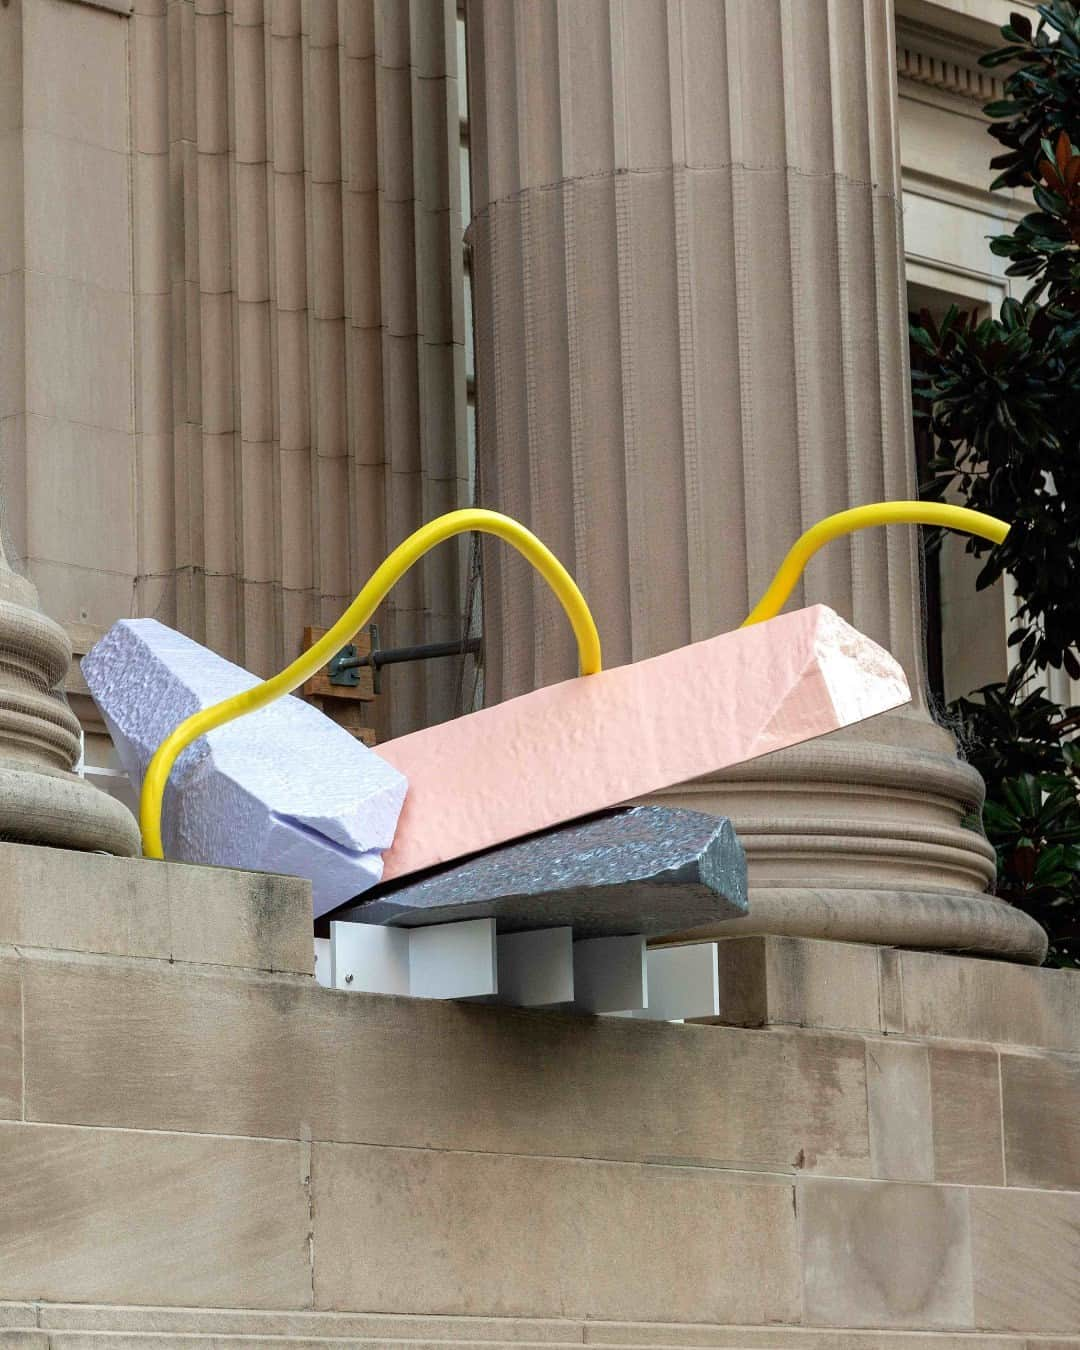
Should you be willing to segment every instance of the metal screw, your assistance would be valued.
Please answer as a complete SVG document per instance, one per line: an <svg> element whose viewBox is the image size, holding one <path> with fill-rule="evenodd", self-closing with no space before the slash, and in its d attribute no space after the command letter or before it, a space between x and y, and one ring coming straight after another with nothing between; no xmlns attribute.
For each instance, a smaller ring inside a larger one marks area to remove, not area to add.
<svg viewBox="0 0 1080 1350"><path fill-rule="evenodd" d="M350 984L353 982L354 976L351 972L345 976L345 983Z"/></svg>

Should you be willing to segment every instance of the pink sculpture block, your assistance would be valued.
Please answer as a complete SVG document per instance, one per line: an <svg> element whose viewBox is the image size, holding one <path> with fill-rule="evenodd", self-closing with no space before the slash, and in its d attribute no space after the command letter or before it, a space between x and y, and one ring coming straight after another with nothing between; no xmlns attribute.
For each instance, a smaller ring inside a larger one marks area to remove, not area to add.
<svg viewBox="0 0 1080 1350"><path fill-rule="evenodd" d="M428 868L813 738L904 704L911 697L904 672L894 658L826 607L817 605L636 663L550 686L491 708L385 743L376 752L408 778L409 787L392 847L384 854L384 881Z"/></svg>

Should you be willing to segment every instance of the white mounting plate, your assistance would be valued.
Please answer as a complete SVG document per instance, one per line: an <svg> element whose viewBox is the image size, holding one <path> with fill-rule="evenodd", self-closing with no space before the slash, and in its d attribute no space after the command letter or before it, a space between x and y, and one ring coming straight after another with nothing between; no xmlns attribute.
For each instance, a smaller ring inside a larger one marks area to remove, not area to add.
<svg viewBox="0 0 1080 1350"><path fill-rule="evenodd" d="M585 938L574 944L574 1006L582 1011L592 1013L610 1013L643 1009L648 1006L648 982L646 964L646 940L643 936Z"/></svg>
<svg viewBox="0 0 1080 1350"><path fill-rule="evenodd" d="M409 991L414 997L444 999L491 996L498 992L495 925L494 917L414 928L390 930L407 936L409 943Z"/></svg>
<svg viewBox="0 0 1080 1350"><path fill-rule="evenodd" d="M498 984L498 1000L515 1006L530 1007L553 1006L573 1002L574 995L573 929L568 926L501 935L497 936Z"/></svg>
<svg viewBox="0 0 1080 1350"><path fill-rule="evenodd" d="M338 922L331 922L331 982L333 988L385 994L407 994L411 993L409 931L396 928Z"/></svg>
<svg viewBox="0 0 1080 1350"><path fill-rule="evenodd" d="M651 1020L677 1021L692 1018L719 1015L719 1001L718 947L714 941L681 946L649 949L647 956L649 1005L638 1016Z"/></svg>
<svg viewBox="0 0 1080 1350"><path fill-rule="evenodd" d="M330 964L332 987L360 992L406 995L427 998L463 998L489 996L497 991L495 933L494 919L480 919L413 929L335 921L331 923Z"/></svg>
<svg viewBox="0 0 1080 1350"><path fill-rule="evenodd" d="M495 936L495 919L487 918L412 928L332 921L330 939L316 939L316 979L337 989L440 999L483 999L523 1007L571 1006L577 1011L650 1020L678 1021L719 1015L718 949L715 941L647 950L644 936L590 938L574 942L570 926Z"/></svg>

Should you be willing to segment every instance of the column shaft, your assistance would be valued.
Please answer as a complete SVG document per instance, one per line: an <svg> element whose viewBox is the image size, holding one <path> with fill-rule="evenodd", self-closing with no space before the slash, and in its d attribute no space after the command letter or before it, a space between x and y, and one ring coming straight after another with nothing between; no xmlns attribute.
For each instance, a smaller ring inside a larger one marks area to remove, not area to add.
<svg viewBox="0 0 1080 1350"><path fill-rule="evenodd" d="M738 625L798 533L825 514L866 501L915 495L908 386L891 4L873 0L532 0L514 5L473 0L468 9L472 140L479 472L485 502L528 520L577 573L599 621L608 665L639 659ZM924 690L917 536L905 528L840 540L812 562L794 603L827 602L899 656L912 680L914 704L903 713L665 797L732 813L749 849L755 916L747 923L827 934L942 946L964 945L1037 957L1042 937L1022 916L980 895L993 875L992 850L963 820L981 801L982 785L930 718ZM496 700L573 673L573 643L560 617L514 558L492 549L485 555L486 696Z"/></svg>

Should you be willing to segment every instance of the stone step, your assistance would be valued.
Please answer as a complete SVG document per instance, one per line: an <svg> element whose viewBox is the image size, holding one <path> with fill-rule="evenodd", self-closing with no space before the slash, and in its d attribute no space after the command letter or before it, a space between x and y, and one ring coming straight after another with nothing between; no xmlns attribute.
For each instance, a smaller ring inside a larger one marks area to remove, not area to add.
<svg viewBox="0 0 1080 1350"><path fill-rule="evenodd" d="M311 976L313 969L311 884L298 878L136 858L116 857L0 841L0 946L127 958L186 967L192 965Z"/></svg>
<svg viewBox="0 0 1080 1350"><path fill-rule="evenodd" d="M26 1303L0 1305L1 1350L209 1350L407 1350L579 1350L586 1345L596 1350L804 1350L1040 1350L1080 1350L1080 1339L969 1331L833 1330L792 1326L629 1323L556 1319L415 1316L365 1313L304 1312Z"/></svg>
<svg viewBox="0 0 1080 1350"><path fill-rule="evenodd" d="M575 1344L580 1349L581 1342L568 1343L497 1341L460 1341L440 1342L384 1340L380 1338L322 1335L307 1336L277 1335L264 1333L256 1335L217 1333L81 1331L40 1332L49 1338L42 1343L43 1350L112 1350L256 1350L323 1350L409 1350L486 1350L497 1350L502 1346L533 1350L542 1345L548 1350L554 1345L564 1350ZM29 1341L26 1350L37 1350L37 1342ZM5 1343L0 1340L0 1350L5 1350Z"/></svg>
<svg viewBox="0 0 1080 1350"><path fill-rule="evenodd" d="M337 1345L343 1342L424 1350L437 1346L581 1346L585 1339L585 1325L581 1320L502 1317L445 1317L425 1315L152 1306L124 1306L66 1303L22 1303L0 1303L0 1328L38 1330L55 1338L70 1334L212 1337L224 1338L233 1346L238 1340L274 1338L275 1345L284 1340L305 1344L324 1341ZM621 1346L627 1338L622 1333L616 1337Z"/></svg>
<svg viewBox="0 0 1080 1350"><path fill-rule="evenodd" d="M0 1350L127 1350L348 1350L396 1350L400 1347L440 1350L452 1346L459 1350L521 1350L521 1346L556 1346L563 1350L582 1343L491 1341L407 1342L352 1337L200 1334L166 1332L48 1331L0 1331ZM668 1345L663 1342L618 1343L618 1350L676 1350L688 1344L718 1350L1041 1350L1076 1350L1080 1341L975 1333L870 1332L767 1328L731 1329L716 1338L698 1337ZM611 1350L603 1341L591 1341L587 1344Z"/></svg>

